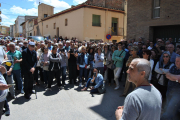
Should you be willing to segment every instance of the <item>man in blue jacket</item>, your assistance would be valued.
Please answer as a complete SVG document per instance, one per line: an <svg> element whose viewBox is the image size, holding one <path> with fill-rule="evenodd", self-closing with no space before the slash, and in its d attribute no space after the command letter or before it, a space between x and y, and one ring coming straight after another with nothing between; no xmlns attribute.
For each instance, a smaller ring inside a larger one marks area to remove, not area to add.
<svg viewBox="0 0 180 120"><path fill-rule="evenodd" d="M34 93L34 91L32 91L33 87L33 76L37 63L37 55L35 49L34 51L35 47L35 43L33 42L29 42L28 48L25 49L22 53L22 60L24 75L24 89L25 95L24 95L26 99L30 99L30 94Z"/></svg>

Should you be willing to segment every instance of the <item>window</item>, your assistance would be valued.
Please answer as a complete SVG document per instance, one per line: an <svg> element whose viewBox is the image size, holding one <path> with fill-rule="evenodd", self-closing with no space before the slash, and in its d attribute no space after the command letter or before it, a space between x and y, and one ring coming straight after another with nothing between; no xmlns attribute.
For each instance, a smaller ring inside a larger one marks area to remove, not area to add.
<svg viewBox="0 0 180 120"><path fill-rule="evenodd" d="M46 28L48 28L48 25L46 25Z"/></svg>
<svg viewBox="0 0 180 120"><path fill-rule="evenodd" d="M69 25L68 24L68 19L65 19L65 26Z"/></svg>
<svg viewBox="0 0 180 120"><path fill-rule="evenodd" d="M112 23L111 34L113 35L117 35L118 22L118 18L112 18Z"/></svg>
<svg viewBox="0 0 180 120"><path fill-rule="evenodd" d="M153 13L153 18L160 18L160 0L154 0Z"/></svg>
<svg viewBox="0 0 180 120"><path fill-rule="evenodd" d="M56 29L56 23L54 23L54 29Z"/></svg>
<svg viewBox="0 0 180 120"><path fill-rule="evenodd" d="M98 15L94 15L93 13L92 18L92 26L101 26L100 20L101 22L100 17L102 16Z"/></svg>
<svg viewBox="0 0 180 120"><path fill-rule="evenodd" d="M44 14L44 18L45 18L49 15L46 14Z"/></svg>

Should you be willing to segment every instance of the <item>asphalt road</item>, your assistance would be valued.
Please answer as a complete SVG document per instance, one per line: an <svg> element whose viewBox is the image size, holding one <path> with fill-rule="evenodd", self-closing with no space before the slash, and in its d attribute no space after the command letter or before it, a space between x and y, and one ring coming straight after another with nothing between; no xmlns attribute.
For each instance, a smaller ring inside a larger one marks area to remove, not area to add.
<svg viewBox="0 0 180 120"><path fill-rule="evenodd" d="M2 120L115 120L115 111L117 107L123 105L125 97L119 97L119 95L123 93L122 92L124 88L123 86L124 82L120 82L121 86L119 90L115 91L114 88L116 86L112 85L110 86L106 85L106 93L104 94L97 94L91 95L89 91L81 92L78 86L71 85L67 84L64 89L60 90L58 88L55 84L56 84L54 81L54 86L52 87L52 91L45 91L45 89L42 83L40 86L36 86L37 96L37 100L35 94L32 94L30 100L25 99L23 95L22 94L18 94L16 99L12 99L8 98L9 102L10 110L10 116L2 116ZM66 83L68 83L67 80Z"/></svg>

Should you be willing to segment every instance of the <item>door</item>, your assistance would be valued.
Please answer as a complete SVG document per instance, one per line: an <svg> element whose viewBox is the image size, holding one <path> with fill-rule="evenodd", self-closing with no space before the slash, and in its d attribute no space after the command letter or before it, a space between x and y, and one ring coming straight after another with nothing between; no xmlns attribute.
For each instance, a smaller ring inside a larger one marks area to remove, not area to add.
<svg viewBox="0 0 180 120"><path fill-rule="evenodd" d="M170 38L172 38L174 43L180 42L180 25L173 25L169 26L158 26L154 27L154 32L153 39L155 43L156 38L160 38L166 41L167 40Z"/></svg>
<svg viewBox="0 0 180 120"><path fill-rule="evenodd" d="M57 27L57 35L56 33L58 39L59 37L59 27Z"/></svg>

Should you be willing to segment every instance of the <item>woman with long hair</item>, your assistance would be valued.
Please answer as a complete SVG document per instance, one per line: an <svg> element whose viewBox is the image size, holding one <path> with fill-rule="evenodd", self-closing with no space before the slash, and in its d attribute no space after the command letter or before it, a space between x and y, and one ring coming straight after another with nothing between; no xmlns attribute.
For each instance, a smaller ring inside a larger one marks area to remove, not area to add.
<svg viewBox="0 0 180 120"><path fill-rule="evenodd" d="M89 74L88 73L88 78L91 78L92 76L94 66L93 68L94 63L93 65L94 61L94 48L92 47L90 47L88 51L88 55L89 53L88 58L88 65L90 65Z"/></svg>
<svg viewBox="0 0 180 120"><path fill-rule="evenodd" d="M166 97L167 88L168 80L165 75L166 75L167 72L169 72L169 70L174 64L170 62L170 55L169 51L165 51L163 54L163 60L161 60L158 62L157 63L155 69L156 74L157 72L157 76L156 76L158 84L156 84L157 89L159 90L162 95L163 101Z"/></svg>
<svg viewBox="0 0 180 120"><path fill-rule="evenodd" d="M103 75L104 69L104 63L103 65L104 57L104 53L103 55L102 50L99 46L97 49L97 54L96 52L94 57L95 59L95 66L93 67L97 68L98 72L100 71L100 74Z"/></svg>
<svg viewBox="0 0 180 120"><path fill-rule="evenodd" d="M51 51L47 48L49 47L45 46L42 54L41 55L40 59L40 63L43 69L43 74L44 78L45 88L49 87L48 86L49 76L49 69L48 71L49 63L49 56L51 53Z"/></svg>

